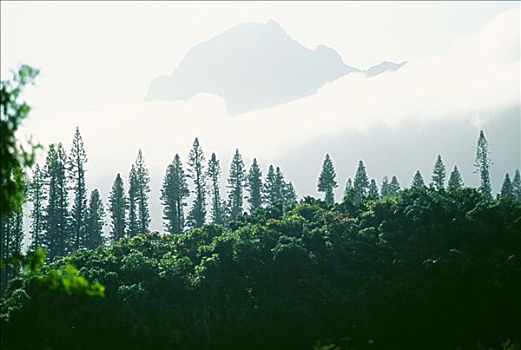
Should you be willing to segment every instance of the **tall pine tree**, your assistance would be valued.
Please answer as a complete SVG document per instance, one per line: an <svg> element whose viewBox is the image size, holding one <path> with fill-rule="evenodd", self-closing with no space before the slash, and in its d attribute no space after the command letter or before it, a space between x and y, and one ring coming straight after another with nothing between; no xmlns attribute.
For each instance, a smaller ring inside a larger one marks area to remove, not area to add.
<svg viewBox="0 0 521 350"><path fill-rule="evenodd" d="M228 182L228 186L229 190L228 195L230 218L232 220L236 220L238 216L242 214L243 210L243 204L244 188L246 177L246 173L243 160L237 148L234 156L233 156L229 172Z"/></svg>
<svg viewBox="0 0 521 350"><path fill-rule="evenodd" d="M285 183L283 191L284 205L285 209L294 204L297 202L297 195L293 185L291 181Z"/></svg>
<svg viewBox="0 0 521 350"><path fill-rule="evenodd" d="M392 195L396 194L399 190L400 192L401 187L396 176L393 176L389 185L389 189L391 194Z"/></svg>
<svg viewBox="0 0 521 350"><path fill-rule="evenodd" d="M208 163L207 173L207 177L210 182L210 191L211 213L211 219L214 223L223 225L225 220L225 207L220 192L220 176L221 172L220 163L217 158L215 153L212 153L211 157Z"/></svg>
<svg viewBox="0 0 521 350"><path fill-rule="evenodd" d="M490 157L490 154L488 150L488 143L484 135L484 133L481 129L478 140L476 152L476 156L474 165L476 174L477 172L480 176L480 190L483 195L488 198L492 198L491 192L490 167L492 164Z"/></svg>
<svg viewBox="0 0 521 350"><path fill-rule="evenodd" d="M139 233L145 233L149 231L150 219L149 199L150 187L150 179L149 172L145 164L144 158L140 149L138 155L136 161L134 165L136 181L136 191L137 217L138 229Z"/></svg>
<svg viewBox="0 0 521 350"><path fill-rule="evenodd" d="M521 201L521 178L520 173L518 169L516 169L514 177L512 183L514 197L519 201Z"/></svg>
<svg viewBox="0 0 521 350"><path fill-rule="evenodd" d="M455 191L459 190L463 188L464 184L459 171L456 165L455 165L450 175L448 182L448 190L452 192Z"/></svg>
<svg viewBox="0 0 521 350"><path fill-rule="evenodd" d="M354 179L353 186L353 201L356 205L362 203L368 192L369 182L364 163L361 159L358 164L358 165Z"/></svg>
<svg viewBox="0 0 521 350"><path fill-rule="evenodd" d="M392 195L392 190L390 185L389 180L387 176L384 176L382 180L381 191L381 195L382 197Z"/></svg>
<svg viewBox="0 0 521 350"><path fill-rule="evenodd" d="M194 185L193 189L194 199L188 218L189 218L190 226L197 227L204 225L206 218L206 178L204 168L204 160L205 162L204 154L197 138L195 138L192 149L189 154L188 167L189 178L192 180Z"/></svg>
<svg viewBox="0 0 521 350"><path fill-rule="evenodd" d="M113 183L111 191L109 197L109 209L111 222L111 226L110 237L113 241L121 239L126 236L126 221L126 213L127 205L123 181L120 174L118 173Z"/></svg>
<svg viewBox="0 0 521 350"><path fill-rule="evenodd" d="M345 186L343 200L346 201L352 201L353 199L354 194L353 189L353 182L351 178L348 178Z"/></svg>
<svg viewBox="0 0 521 350"><path fill-rule="evenodd" d="M279 188L278 187L278 182L274 167L274 166L270 164L268 170L264 184L263 193L264 201L267 206L271 206L275 205L278 199Z"/></svg>
<svg viewBox="0 0 521 350"><path fill-rule="evenodd" d="M262 173L256 159L254 158L251 166L248 173L247 180L248 199L249 207L250 211L254 211L262 206Z"/></svg>
<svg viewBox="0 0 521 350"><path fill-rule="evenodd" d="M514 194L513 187L510 177L508 173L506 173L502 186L500 193L500 198L514 198Z"/></svg>
<svg viewBox="0 0 521 350"><path fill-rule="evenodd" d="M328 154L326 154L322 167L322 170L318 182L317 187L319 192L324 192L324 199L327 204L334 204L334 190L338 185L335 179L336 175L332 160Z"/></svg>
<svg viewBox="0 0 521 350"><path fill-rule="evenodd" d="M24 234L23 229L23 210L24 202L21 202L19 206L9 213L1 214L0 225L0 247L1 257L5 258L21 254ZM27 190L23 170L19 167L13 168L14 181L20 185L24 194ZM7 278L13 277L12 276L13 269L8 274Z"/></svg>
<svg viewBox="0 0 521 350"><path fill-rule="evenodd" d="M413 178L413 180L411 186L411 188L420 189L424 189L425 187L425 185L422 174L421 173L418 169Z"/></svg>
<svg viewBox="0 0 521 350"><path fill-rule="evenodd" d="M185 200L189 195L189 191L185 173L182 164L181 160L178 154L176 154L172 163L168 166L161 191L161 199L164 207L163 212L164 226L169 233L182 233L184 229L184 212Z"/></svg>
<svg viewBox="0 0 521 350"><path fill-rule="evenodd" d="M137 210L138 192L138 186L139 188L135 165L132 165L129 175L128 205L128 236L132 237L138 233L139 233L139 227Z"/></svg>
<svg viewBox="0 0 521 350"><path fill-rule="evenodd" d="M99 191L95 188L91 193L89 201L88 209L87 214L86 237L86 241L85 246L90 249L92 249L102 245L103 243L103 232L104 220L105 214L103 204L100 197Z"/></svg>
<svg viewBox="0 0 521 350"><path fill-rule="evenodd" d="M444 164L440 155L438 155L436 161L434 165L431 185L438 191L444 190L446 173L446 169Z"/></svg>
<svg viewBox="0 0 521 350"><path fill-rule="evenodd" d="M286 184L284 175L280 167L278 166L277 165L275 172L275 188L274 193L276 194L275 201L276 202L280 204L284 204L285 200L284 196Z"/></svg>
<svg viewBox="0 0 521 350"><path fill-rule="evenodd" d="M368 189L368 193L367 198L370 200L374 200L379 199L379 192L377 184L375 179L371 179Z"/></svg>
<svg viewBox="0 0 521 350"><path fill-rule="evenodd" d="M87 159L83 141L78 127L77 127L73 138L72 147L69 155L67 167L69 177L74 195L74 200L71 212L71 247L73 251L85 246L86 232L87 206L87 192L85 182L85 166Z"/></svg>
<svg viewBox="0 0 521 350"><path fill-rule="evenodd" d="M29 199L32 204L32 208L30 216L31 220L30 230L31 242L30 248L33 249L43 245L44 223L44 204L46 200L46 195L44 181L44 175L38 164L36 164L33 173L32 180L29 185Z"/></svg>
<svg viewBox="0 0 521 350"><path fill-rule="evenodd" d="M16 208L8 214L6 213L0 214L0 258L7 258L21 254L24 234L23 229L23 203L20 203L20 206ZM6 282L15 276L16 270L8 266L0 268L0 292L2 294L7 284ZM20 185L24 186L22 171L18 168L13 169L13 176L18 177L17 181L22 181Z"/></svg>
<svg viewBox="0 0 521 350"><path fill-rule="evenodd" d="M47 188L48 198L47 205L45 211L45 244L50 259L61 256L68 252L70 243L68 201L66 170L66 163L67 159L65 151L61 143L56 146L50 145L46 160L45 171L45 180Z"/></svg>

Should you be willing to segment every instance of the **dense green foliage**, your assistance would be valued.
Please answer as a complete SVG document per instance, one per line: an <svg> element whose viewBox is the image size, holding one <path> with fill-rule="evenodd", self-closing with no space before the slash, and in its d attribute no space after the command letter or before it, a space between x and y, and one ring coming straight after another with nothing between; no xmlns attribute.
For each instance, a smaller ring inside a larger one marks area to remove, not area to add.
<svg viewBox="0 0 521 350"><path fill-rule="evenodd" d="M20 253L23 237L22 206L26 198L27 190L27 184L24 171L34 163L35 151L40 145L33 145L29 140L28 147L24 147L16 137L16 133L30 112L31 108L25 101L21 101L24 89L28 85L32 84L39 72L38 70L23 64L17 71L13 72L10 78L0 80L0 215L0 259L5 260ZM2 269L0 273L0 294L3 293L7 280L13 276L14 270Z"/></svg>
<svg viewBox="0 0 521 350"><path fill-rule="evenodd" d="M22 179L16 176L17 171L23 173L26 167L30 167L34 161L36 147L29 142L29 148L23 146L16 138L15 134L22 123L27 117L31 108L26 102L20 101L22 93L26 85L33 84L36 77L40 72L36 69L26 65L22 65L17 71L12 73L12 78L0 81L0 157L1 161L0 174L0 215L8 215L14 212L20 211L24 198L23 183L19 181Z"/></svg>
<svg viewBox="0 0 521 350"><path fill-rule="evenodd" d="M284 213L276 207L265 208L239 218L229 231L218 225L206 225L177 235L144 234L92 250L82 250L54 262L53 268L75 263L82 275L92 280L98 280L106 286L105 299L91 299L80 296L66 299L63 292L44 289L32 278L19 278L12 282L4 302L5 310L2 320L2 345L7 348L67 348L73 343L75 348L266 349L310 349L319 342L332 343L347 349L438 349L475 348L478 343L496 347L506 340L519 341L519 317L521 309L521 204L510 198L491 200L476 190L440 191L425 188L404 190L376 201L366 201L357 206L349 202L333 206L308 198Z"/></svg>

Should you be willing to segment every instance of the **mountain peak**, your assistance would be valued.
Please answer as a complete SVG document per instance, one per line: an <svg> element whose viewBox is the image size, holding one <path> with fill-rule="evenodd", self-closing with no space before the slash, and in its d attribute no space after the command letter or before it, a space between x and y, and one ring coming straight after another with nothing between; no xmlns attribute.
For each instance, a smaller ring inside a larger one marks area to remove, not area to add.
<svg viewBox="0 0 521 350"><path fill-rule="evenodd" d="M385 72L390 72L395 71L399 69L406 64L407 64L407 60L400 63L396 63L388 61L382 61L382 62L376 65L371 67L365 71L363 72L365 73L367 77L372 77L381 74Z"/></svg>
<svg viewBox="0 0 521 350"><path fill-rule="evenodd" d="M344 75L361 70L345 64L337 51L324 45L319 45L314 49L307 48L291 37L278 22L271 19L264 23L249 23L239 24L216 36L199 44L188 51L178 67L171 75L159 77L152 82L145 100L185 100L199 93L208 93L222 96L230 113L239 114L254 110L278 105L316 93L320 87Z"/></svg>

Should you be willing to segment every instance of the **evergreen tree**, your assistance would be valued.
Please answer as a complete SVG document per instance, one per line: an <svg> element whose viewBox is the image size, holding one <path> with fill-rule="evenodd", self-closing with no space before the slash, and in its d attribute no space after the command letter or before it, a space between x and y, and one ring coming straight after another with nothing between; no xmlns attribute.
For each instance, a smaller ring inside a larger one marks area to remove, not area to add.
<svg viewBox="0 0 521 350"><path fill-rule="evenodd" d="M5 213L0 215L0 258L7 258L21 254L23 238L23 203L21 203L19 207L15 208L9 214ZM0 268L0 290L2 293L7 284L6 282L15 276L16 271L8 266ZM13 170L14 176L22 175L21 171L18 169Z"/></svg>
<svg viewBox="0 0 521 350"><path fill-rule="evenodd" d="M512 180L513 193L515 198L519 201L521 201L521 178L520 173L518 169L516 169L513 181Z"/></svg>
<svg viewBox="0 0 521 350"><path fill-rule="evenodd" d="M464 184L458 169L456 165L455 165L450 175L448 183L448 190L451 191L455 191L463 188Z"/></svg>
<svg viewBox="0 0 521 350"><path fill-rule="evenodd" d="M0 215L0 258L7 258L9 255L9 247L8 243L10 239L10 235L9 216L7 213L4 213ZM2 274L2 278L0 279L0 283L1 282L5 280L5 279ZM4 272L1 269L0 270L0 271Z"/></svg>
<svg viewBox="0 0 521 350"><path fill-rule="evenodd" d="M382 180L381 191L381 195L382 197L392 195L392 190L390 185L389 180L387 176L384 176Z"/></svg>
<svg viewBox="0 0 521 350"><path fill-rule="evenodd" d="M17 71L13 72L10 78L2 79L6 76L2 75L0 81L0 193L0 216L7 216L14 212L19 210L24 200L24 191L22 183L17 182L18 177L15 172L20 172L24 175L25 169L33 165L35 155L34 151L36 147L30 145L24 148L18 140L17 132L23 121L29 114L31 107L24 101L19 99L26 94L22 93L26 85L33 84L36 77L39 73L38 70L27 65L21 65Z"/></svg>
<svg viewBox="0 0 521 350"><path fill-rule="evenodd" d="M284 193L285 188L286 184L284 175L281 169L277 165L275 172L275 188L274 192L276 195L276 199L274 200L278 203L282 203L283 204L285 202Z"/></svg>
<svg viewBox="0 0 521 350"><path fill-rule="evenodd" d="M4 259L9 257L9 245L8 243L10 239L10 223L9 216L12 215L13 210L16 210L16 207L20 207L18 202L15 208L10 208L0 213L0 259ZM7 285L7 281L11 278L11 273L10 269L6 268L2 268L0 271L0 296L3 296L5 289Z"/></svg>
<svg viewBox="0 0 521 350"><path fill-rule="evenodd" d="M368 189L368 193L367 198L370 200L375 200L379 199L379 192L377 184L375 180L376 179L371 179Z"/></svg>
<svg viewBox="0 0 521 350"><path fill-rule="evenodd" d="M22 245L23 241L23 215L22 208L18 208L17 211L11 212L9 216L4 215L2 220L0 220L0 229L2 233L1 248L1 257L4 258L11 257L14 255L21 254Z"/></svg>
<svg viewBox="0 0 521 350"><path fill-rule="evenodd" d="M425 185L422 174L421 173L418 169L413 178L413 180L410 188L423 189L425 188Z"/></svg>
<svg viewBox="0 0 521 350"><path fill-rule="evenodd" d="M262 203L262 173L255 157L251 166L248 173L247 179L248 201L250 208L251 212L261 207Z"/></svg>
<svg viewBox="0 0 521 350"><path fill-rule="evenodd" d="M338 186L335 179L336 175L332 161L329 155L330 154L326 154L323 164L321 173L319 177L318 184L318 192L325 192L324 198L326 203L330 204L334 204L334 194L333 190Z"/></svg>
<svg viewBox="0 0 521 350"><path fill-rule="evenodd" d="M446 169L444 164L440 155L438 155L433 170L432 180L431 185L438 191L444 190L446 173Z"/></svg>
<svg viewBox="0 0 521 350"><path fill-rule="evenodd" d="M221 172L220 163L217 158L215 153L212 153L211 157L208 163L207 173L207 177L210 182L210 190L211 212L211 218L214 223L223 225L225 220L225 208L223 205L223 200L220 193L220 176Z"/></svg>
<svg viewBox="0 0 521 350"><path fill-rule="evenodd" d="M206 216L206 179L204 169L204 160L205 162L204 154L199 143L198 138L195 138L192 149L189 154L188 168L189 172L189 176L192 180L194 184L193 192L194 194L194 200L189 215L190 226L197 227L204 225Z"/></svg>
<svg viewBox="0 0 521 350"><path fill-rule="evenodd" d="M396 176L393 176L389 185L389 189L392 195L396 194L401 189L400 185Z"/></svg>
<svg viewBox="0 0 521 350"><path fill-rule="evenodd" d="M12 257L12 255L18 255L22 253L22 248L24 236L23 217L23 206L19 211L12 214L10 219L11 221L12 233L11 231L9 246L9 253Z"/></svg>
<svg viewBox="0 0 521 350"><path fill-rule="evenodd" d="M185 173L182 164L181 160L178 154L176 154L172 163L168 166L161 191L161 199L164 207L163 212L164 225L166 230L170 233L182 233L184 229L184 212L185 200L189 195L189 191Z"/></svg>
<svg viewBox="0 0 521 350"><path fill-rule="evenodd" d="M132 237L138 233L139 233L139 228L137 210L138 187L138 183L136 171L134 165L132 165L129 176L128 206L128 236Z"/></svg>
<svg viewBox="0 0 521 350"><path fill-rule="evenodd" d="M109 207L111 222L111 229L110 236L113 241L118 240L124 238L126 235L125 228L126 210L127 206L123 181L119 173L118 173L113 183L111 191L109 197Z"/></svg>
<svg viewBox="0 0 521 350"><path fill-rule="evenodd" d="M82 138L77 126L73 139L71 151L69 155L67 167L69 177L74 195L74 200L71 213L71 247L73 251L85 246L87 209L87 192L85 182L85 166L87 159Z"/></svg>
<svg viewBox="0 0 521 350"><path fill-rule="evenodd" d="M353 201L356 205L362 203L368 192L369 182L366 172L365 165L361 159L358 164L357 170L355 176L353 184Z"/></svg>
<svg viewBox="0 0 521 350"><path fill-rule="evenodd" d="M352 201L353 199L353 183L351 178L348 178L347 182L346 180L346 185L344 191L344 201Z"/></svg>
<svg viewBox="0 0 521 350"><path fill-rule="evenodd" d="M150 217L149 203L150 183L150 178L148 169L146 167L143 155L141 150L139 150L138 155L136 161L134 165L136 181L136 190L137 216L137 220L139 233L145 233L149 231Z"/></svg>
<svg viewBox="0 0 521 350"><path fill-rule="evenodd" d="M278 193L279 191L278 186L278 182L273 165L269 165L268 172L266 178L264 182L263 195L265 203L269 206L275 205L278 198Z"/></svg>
<svg viewBox="0 0 521 350"><path fill-rule="evenodd" d="M293 185L291 181L290 182L286 182L284 188L283 193L284 203L284 207L286 208L296 203L297 201L297 196Z"/></svg>
<svg viewBox="0 0 521 350"><path fill-rule="evenodd" d="M474 162L475 169L475 173L478 173L480 176L480 190L482 194L488 198L491 198L491 188L490 175L489 171L492 164L490 157L490 154L488 150L488 143L484 135L484 133L481 129L478 140L476 153L475 164Z"/></svg>
<svg viewBox="0 0 521 350"><path fill-rule="evenodd" d="M66 175L66 163L67 159L65 151L62 145L58 144L57 146L51 144L47 156L45 168L45 182L47 187L48 199L45 211L45 245L47 249L49 258L52 259L59 256L63 256L69 249L70 240L69 233L69 224L68 199Z"/></svg>
<svg viewBox="0 0 521 350"><path fill-rule="evenodd" d="M269 206L280 206L282 210L284 210L293 203L295 203L297 199L294 187L291 182L286 182L284 175L279 166L275 168L270 164L266 178L264 182L263 191L264 202Z"/></svg>
<svg viewBox="0 0 521 350"><path fill-rule="evenodd" d="M514 198L514 194L512 182L511 183L510 177L508 173L506 173L502 186L500 193L500 198Z"/></svg>
<svg viewBox="0 0 521 350"><path fill-rule="evenodd" d="M2 257L9 257L21 254L24 234L23 229L23 208L24 202L22 202L18 208L8 214L1 215L6 219L0 221L3 225L0 229L2 236L0 249L2 249ZM27 189L23 171L20 167L16 167L13 171L14 181L19 184L20 184L25 198L25 193ZM15 276L8 273L9 277Z"/></svg>
<svg viewBox="0 0 521 350"><path fill-rule="evenodd" d="M105 215L102 201L98 190L94 189L91 193L89 203L87 215L86 238L86 243L85 245L88 249L92 249L102 245L103 243L103 235L104 217Z"/></svg>
<svg viewBox="0 0 521 350"><path fill-rule="evenodd" d="M34 169L32 181L29 185L29 199L32 204L32 208L30 216L31 220L30 232L31 238L31 244L30 248L33 249L44 244L43 240L44 226L44 203L46 199L46 195L44 183L44 175L37 163Z"/></svg>
<svg viewBox="0 0 521 350"><path fill-rule="evenodd" d="M228 185L229 191L228 195L230 212L230 219L235 220L242 214L243 210L243 200L244 186L246 178L246 173L243 160L237 148L233 157L229 172Z"/></svg>

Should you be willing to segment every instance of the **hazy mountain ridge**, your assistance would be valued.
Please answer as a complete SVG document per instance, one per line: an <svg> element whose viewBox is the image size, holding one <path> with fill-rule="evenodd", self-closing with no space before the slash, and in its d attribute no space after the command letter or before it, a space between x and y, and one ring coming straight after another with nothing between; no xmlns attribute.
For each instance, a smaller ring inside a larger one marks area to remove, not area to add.
<svg viewBox="0 0 521 350"><path fill-rule="evenodd" d="M314 94L320 87L345 75L354 72L362 72L362 70L345 64L341 56L333 49L321 44L314 49L308 49L286 33L277 22L270 20L266 24L250 23L237 25L213 38L201 43L188 51L179 66L171 75L159 77L152 82L145 100L186 100L200 92L215 94L223 97L229 112L233 114L239 114L249 111L281 104ZM402 64L384 62L365 71L367 76L373 76L384 72L398 69Z"/></svg>
<svg viewBox="0 0 521 350"><path fill-rule="evenodd" d="M407 63L407 61L402 62L397 64L392 62L386 61L384 61L374 66L373 66L366 70L364 72L367 77L372 77L386 72L390 72L395 71L399 69Z"/></svg>

